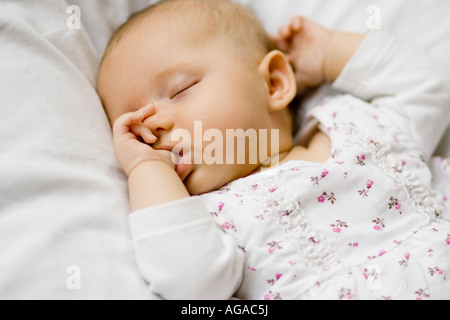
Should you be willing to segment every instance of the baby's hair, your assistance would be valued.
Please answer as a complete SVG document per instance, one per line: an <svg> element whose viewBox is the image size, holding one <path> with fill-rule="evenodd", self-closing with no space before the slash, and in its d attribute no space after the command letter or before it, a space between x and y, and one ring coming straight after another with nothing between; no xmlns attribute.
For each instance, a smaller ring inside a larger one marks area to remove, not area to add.
<svg viewBox="0 0 450 320"><path fill-rule="evenodd" d="M127 36L134 28L141 24L151 20L154 15L161 14L168 14L167 19L173 24L175 20L174 17L178 16L181 24L180 28L186 25L196 27L201 35L213 36L222 34L228 36L238 45L237 47L243 54L247 50L250 56L260 60L269 52L276 48L273 42L256 16L250 11L238 4L228 0L163 0L139 12L134 14L121 26L115 31L108 44L103 57L102 62L121 40L122 38Z"/></svg>

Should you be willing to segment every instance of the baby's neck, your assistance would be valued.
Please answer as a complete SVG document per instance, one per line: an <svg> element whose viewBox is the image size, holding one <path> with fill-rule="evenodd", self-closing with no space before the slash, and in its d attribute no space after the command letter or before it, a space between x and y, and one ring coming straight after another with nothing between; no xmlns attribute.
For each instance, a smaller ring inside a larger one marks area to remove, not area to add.
<svg viewBox="0 0 450 320"><path fill-rule="evenodd" d="M274 165L266 166L262 166L260 170L268 169L282 164L291 161L296 160L300 160L315 163L324 163L328 161L330 157L332 143L328 135L321 131L322 130L317 129L311 136L309 141L306 146L300 144L293 146L293 148L285 152L275 155L279 158L278 160L279 162Z"/></svg>
<svg viewBox="0 0 450 320"><path fill-rule="evenodd" d="M322 131L318 129L312 136L306 147L302 145L297 145L293 147L289 153L284 159L280 161L280 165L281 164L288 161L295 160L301 160L316 163L324 163L328 161L330 157L331 150L332 144L329 136Z"/></svg>

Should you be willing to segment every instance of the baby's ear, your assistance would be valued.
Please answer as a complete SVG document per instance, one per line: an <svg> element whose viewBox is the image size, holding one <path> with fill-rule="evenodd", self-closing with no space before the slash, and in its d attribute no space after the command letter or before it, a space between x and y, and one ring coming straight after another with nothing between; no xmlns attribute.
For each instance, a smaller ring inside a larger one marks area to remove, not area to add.
<svg viewBox="0 0 450 320"><path fill-rule="evenodd" d="M270 111L279 111L289 105L294 98L297 92L296 82L294 73L285 55L281 51L275 50L267 54L259 65L259 70L267 85L270 103Z"/></svg>

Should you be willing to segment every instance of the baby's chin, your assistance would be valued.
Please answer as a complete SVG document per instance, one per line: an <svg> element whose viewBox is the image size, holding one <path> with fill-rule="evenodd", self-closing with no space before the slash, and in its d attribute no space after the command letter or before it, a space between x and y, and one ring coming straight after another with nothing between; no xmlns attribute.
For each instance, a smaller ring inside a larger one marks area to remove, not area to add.
<svg viewBox="0 0 450 320"><path fill-rule="evenodd" d="M189 192L192 196L199 195L215 191L221 188L225 185L231 182L238 177L233 177L224 165L212 165L212 166L203 164L197 167L188 175L184 181L185 186Z"/></svg>
<svg viewBox="0 0 450 320"><path fill-rule="evenodd" d="M199 195L211 192L216 190L220 188L228 182L220 182L217 176L210 173L202 168L197 168L192 171L186 178L184 181L185 186L191 196Z"/></svg>

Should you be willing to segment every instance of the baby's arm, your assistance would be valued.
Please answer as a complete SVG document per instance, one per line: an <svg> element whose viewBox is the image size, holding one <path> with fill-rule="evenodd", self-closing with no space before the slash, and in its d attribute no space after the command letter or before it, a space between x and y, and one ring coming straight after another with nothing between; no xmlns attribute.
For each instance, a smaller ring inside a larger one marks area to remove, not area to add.
<svg viewBox="0 0 450 320"><path fill-rule="evenodd" d="M450 122L450 82L449 71L437 63L429 56L418 49L403 43L387 31L377 30L370 32L357 51L342 71L337 80L333 83L333 87L339 91L348 92L371 103L379 109L379 118L385 125L394 127L410 137L422 151L425 159L430 159L438 143Z"/></svg>
<svg viewBox="0 0 450 320"><path fill-rule="evenodd" d="M176 172L169 151L155 150L148 144L155 143L157 139L143 122L155 113L155 107L151 105L134 112L128 113L118 118L114 124L114 147L117 159L125 172L129 177L129 185L130 201L133 213L129 217L131 233L138 266L143 277L147 282L151 291L167 299L226 299L231 297L240 284L242 274L243 254L232 238L224 234L217 226L199 197L191 197Z"/></svg>

